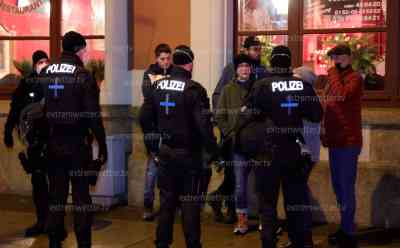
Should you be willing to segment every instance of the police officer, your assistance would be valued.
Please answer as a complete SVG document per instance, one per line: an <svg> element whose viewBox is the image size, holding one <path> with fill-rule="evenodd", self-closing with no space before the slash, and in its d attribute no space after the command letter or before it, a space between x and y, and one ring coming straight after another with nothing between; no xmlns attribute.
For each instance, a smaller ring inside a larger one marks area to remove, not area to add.
<svg viewBox="0 0 400 248"><path fill-rule="evenodd" d="M45 158L42 156L44 147L37 132L41 130L30 130L30 139L28 140L28 157L22 160L22 164L26 172L31 175L32 193L34 203L36 210L36 216L37 220L34 225L26 229L25 234L26 237L30 237L42 234L45 232L46 222L48 214L48 184L46 172ZM34 84L37 83L37 78L41 70L46 67L49 61L47 54L44 51L38 50L32 54L32 64L33 70L28 77L22 79L12 96L10 111L5 125L4 142L8 148L12 148L14 143L12 133L14 128L20 124L20 117L26 107L30 104L37 102L39 96L34 94Z"/></svg>
<svg viewBox="0 0 400 248"><path fill-rule="evenodd" d="M105 138L105 132L100 114L99 97L99 88L89 72L84 69L82 60L86 52L86 42L80 33L72 31L65 34L62 42L63 52L60 59L42 70L41 77L41 84L45 101L46 117L50 130L48 142L48 154L49 166L48 170L50 199L49 230L49 243L51 248L60 248L65 237L62 231L64 223L65 207L69 191L69 181L72 185L72 192L74 220L74 228L79 248L91 247L91 227L92 223L91 208L91 198L89 192L89 185L90 177L85 174L91 160L90 154L90 147L85 139L90 131L95 137L99 146L98 162L103 165L107 159L107 150Z"/></svg>
<svg viewBox="0 0 400 248"><path fill-rule="evenodd" d="M158 162L159 169L158 182L160 190L160 210L155 243L157 248L166 248L171 245L173 237L173 227L176 209L179 204L181 206L183 226L187 247L194 248L201 248L200 235L201 183L203 168L203 149L209 154L213 154L217 147L210 118L209 101L206 91L199 83L191 80L192 74L194 55L189 47L182 45L176 48L173 57L173 61L176 66L172 69L170 78L162 79L156 82L152 93L144 102L141 112L141 124L145 137L145 143ZM204 160L211 160L211 155Z"/></svg>
<svg viewBox="0 0 400 248"><path fill-rule="evenodd" d="M276 208L280 184L282 183L286 214L288 219L288 228L289 236L295 248L313 247L311 228L311 214L307 207L310 203L307 188L307 165L301 154L301 146L304 142L302 135L303 125L303 118L313 122L321 121L322 110L319 100L311 86L300 79L294 77L290 69L291 65L291 53L288 47L278 46L273 49L271 57L272 77L256 82L246 102L246 106L254 116L265 116L271 119L274 127L267 128L268 133L272 140L273 153L272 154L271 163L255 166L256 172L256 189L258 196L260 208L260 216L263 228L261 234L262 248L272 248L276 246L276 238L274 232L277 226Z"/></svg>

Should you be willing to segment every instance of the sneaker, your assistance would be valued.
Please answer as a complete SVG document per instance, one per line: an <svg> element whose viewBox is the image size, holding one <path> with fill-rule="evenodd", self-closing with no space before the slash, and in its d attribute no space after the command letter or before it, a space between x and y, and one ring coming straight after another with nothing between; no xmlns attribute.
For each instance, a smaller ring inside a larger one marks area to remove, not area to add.
<svg viewBox="0 0 400 248"><path fill-rule="evenodd" d="M234 234L239 235L245 235L248 231L248 221L247 214L241 213L239 213L237 219L238 217L238 221L235 228L234 229Z"/></svg>
<svg viewBox="0 0 400 248"><path fill-rule="evenodd" d="M155 216L154 215L153 209L145 209L143 216L143 220L146 221L150 222L154 220Z"/></svg>
<svg viewBox="0 0 400 248"><path fill-rule="evenodd" d="M34 225L30 227L25 230L25 237L34 237L43 234L47 233L46 232L45 224L43 223L35 223Z"/></svg>

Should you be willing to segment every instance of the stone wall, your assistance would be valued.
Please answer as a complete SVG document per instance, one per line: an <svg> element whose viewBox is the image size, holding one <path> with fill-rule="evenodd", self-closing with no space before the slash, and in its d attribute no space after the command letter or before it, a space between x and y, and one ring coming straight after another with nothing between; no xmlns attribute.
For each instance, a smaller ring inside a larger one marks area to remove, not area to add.
<svg viewBox="0 0 400 248"><path fill-rule="evenodd" d="M358 171L357 188L357 211L356 218L358 224L379 226L400 227L400 215L398 209L400 209L400 154L397 150L400 146L400 110L394 109L368 109L363 112L364 123L363 127L364 141L364 149ZM142 206L143 200L144 178L147 160L142 134L137 122L137 110L127 106L111 106L103 108L105 124L107 131L107 135L126 135L130 141L123 154L128 155L127 172L127 197L129 205ZM314 221L335 223L339 223L339 214L331 184L329 165L326 159L326 150L322 149L322 162L312 172L309 184L314 201L313 208ZM15 155L24 147L17 142L14 150L5 149L1 141L0 148L0 192L23 194L30 194L30 183L29 178L23 171ZM215 189L223 179L223 175L214 172L209 190ZM5 119L4 113L0 117L0 139L3 140L3 131ZM0 113L7 112L7 103L0 102ZM279 209L280 215L284 216L283 212L282 201L280 201ZM255 207L255 198L251 197L251 201Z"/></svg>

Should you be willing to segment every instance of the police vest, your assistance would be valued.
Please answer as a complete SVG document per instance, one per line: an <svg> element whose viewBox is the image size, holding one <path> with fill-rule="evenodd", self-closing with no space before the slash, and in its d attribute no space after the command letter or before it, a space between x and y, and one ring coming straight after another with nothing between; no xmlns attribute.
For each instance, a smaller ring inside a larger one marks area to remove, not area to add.
<svg viewBox="0 0 400 248"><path fill-rule="evenodd" d="M153 94L153 103L156 107L158 127L161 134L162 139L161 143L167 145L172 148L179 148L191 150L192 148L193 141L191 137L194 131L193 125L193 121L190 117L191 115L189 107L185 105L185 94L188 89L193 86L193 82L190 80L179 79L171 77L172 78L165 78L156 82Z"/></svg>
<svg viewBox="0 0 400 248"><path fill-rule="evenodd" d="M78 127L86 117L84 115L90 113L82 113L81 111L82 107L83 91L82 89L86 79L88 78L87 72L78 66L70 63L60 62L61 63L50 64L48 67L44 68L41 74L41 83L46 101L45 106L47 118L51 126L73 126Z"/></svg>

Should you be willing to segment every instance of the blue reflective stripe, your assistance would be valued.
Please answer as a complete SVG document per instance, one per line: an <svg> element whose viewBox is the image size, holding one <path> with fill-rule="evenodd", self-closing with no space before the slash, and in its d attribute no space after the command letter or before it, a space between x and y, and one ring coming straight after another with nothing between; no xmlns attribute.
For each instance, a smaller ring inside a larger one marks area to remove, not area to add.
<svg viewBox="0 0 400 248"><path fill-rule="evenodd" d="M176 103L174 102L160 102L160 106L167 107L175 107L176 105Z"/></svg>

